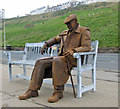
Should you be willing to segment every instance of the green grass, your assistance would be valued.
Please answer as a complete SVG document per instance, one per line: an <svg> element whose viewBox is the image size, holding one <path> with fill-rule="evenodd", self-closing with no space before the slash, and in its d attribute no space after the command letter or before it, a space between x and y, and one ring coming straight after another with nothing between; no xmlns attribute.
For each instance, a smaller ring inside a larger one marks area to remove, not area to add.
<svg viewBox="0 0 120 109"><path fill-rule="evenodd" d="M22 47L28 42L38 42L47 40L59 34L64 30L68 28L66 26L64 23L65 18L69 15L74 13L75 14L76 14L78 18L78 22L79 22L81 26L89 27L91 31L91 39L94 40L99 40L99 47L118 47L118 4L116 3L98 3L96 4L84 5L80 5L74 8L70 8L63 10L55 12L47 13L41 15L29 16L18 18L7 19L6 22L6 39L7 45L10 45L15 47L22 46ZM92 15L90 16L89 17L89 12ZM94 17L93 15L94 12Z"/></svg>

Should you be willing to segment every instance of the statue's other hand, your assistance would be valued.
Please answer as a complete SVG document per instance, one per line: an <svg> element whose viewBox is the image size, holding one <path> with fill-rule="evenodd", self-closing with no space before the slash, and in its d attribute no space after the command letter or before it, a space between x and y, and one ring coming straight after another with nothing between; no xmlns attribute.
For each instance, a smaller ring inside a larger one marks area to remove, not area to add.
<svg viewBox="0 0 120 109"><path fill-rule="evenodd" d="M68 51L62 54L65 56L70 56L71 55L72 57L74 52L72 50L68 50Z"/></svg>
<svg viewBox="0 0 120 109"><path fill-rule="evenodd" d="M48 49L47 44L46 42L41 49L41 54L43 55L45 52L46 50L46 53Z"/></svg>

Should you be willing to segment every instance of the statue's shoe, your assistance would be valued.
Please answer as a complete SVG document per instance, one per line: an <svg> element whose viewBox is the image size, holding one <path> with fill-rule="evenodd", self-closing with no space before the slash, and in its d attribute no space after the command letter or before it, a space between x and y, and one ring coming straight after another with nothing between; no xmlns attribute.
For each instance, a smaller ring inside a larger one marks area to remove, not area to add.
<svg viewBox="0 0 120 109"><path fill-rule="evenodd" d="M57 92L53 93L53 95L52 96L48 98L48 102L51 103L57 102L59 99L63 98L63 93L55 93Z"/></svg>
<svg viewBox="0 0 120 109"><path fill-rule="evenodd" d="M27 92L19 96L20 101L21 100L25 100L29 98L36 97L38 96L38 91L36 90L31 90L29 89L26 91Z"/></svg>

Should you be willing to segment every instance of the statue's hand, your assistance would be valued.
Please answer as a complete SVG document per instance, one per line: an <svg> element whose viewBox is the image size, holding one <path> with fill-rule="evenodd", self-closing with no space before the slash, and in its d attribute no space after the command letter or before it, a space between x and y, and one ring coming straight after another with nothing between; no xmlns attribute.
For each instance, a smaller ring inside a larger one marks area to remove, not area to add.
<svg viewBox="0 0 120 109"><path fill-rule="evenodd" d="M48 49L47 44L46 42L41 49L41 54L43 55L45 52L46 49L46 53Z"/></svg>
<svg viewBox="0 0 120 109"><path fill-rule="evenodd" d="M68 51L62 54L65 56L70 56L71 55L72 57L74 52L72 50L68 50Z"/></svg>

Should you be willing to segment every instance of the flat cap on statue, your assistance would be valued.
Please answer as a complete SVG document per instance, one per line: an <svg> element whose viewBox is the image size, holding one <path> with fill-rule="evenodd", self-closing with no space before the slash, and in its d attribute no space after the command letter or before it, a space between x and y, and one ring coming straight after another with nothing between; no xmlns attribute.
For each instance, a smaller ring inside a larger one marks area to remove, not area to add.
<svg viewBox="0 0 120 109"><path fill-rule="evenodd" d="M74 14L69 15L66 19L65 18L64 24L66 24L72 20L76 19L77 21L77 16Z"/></svg>

